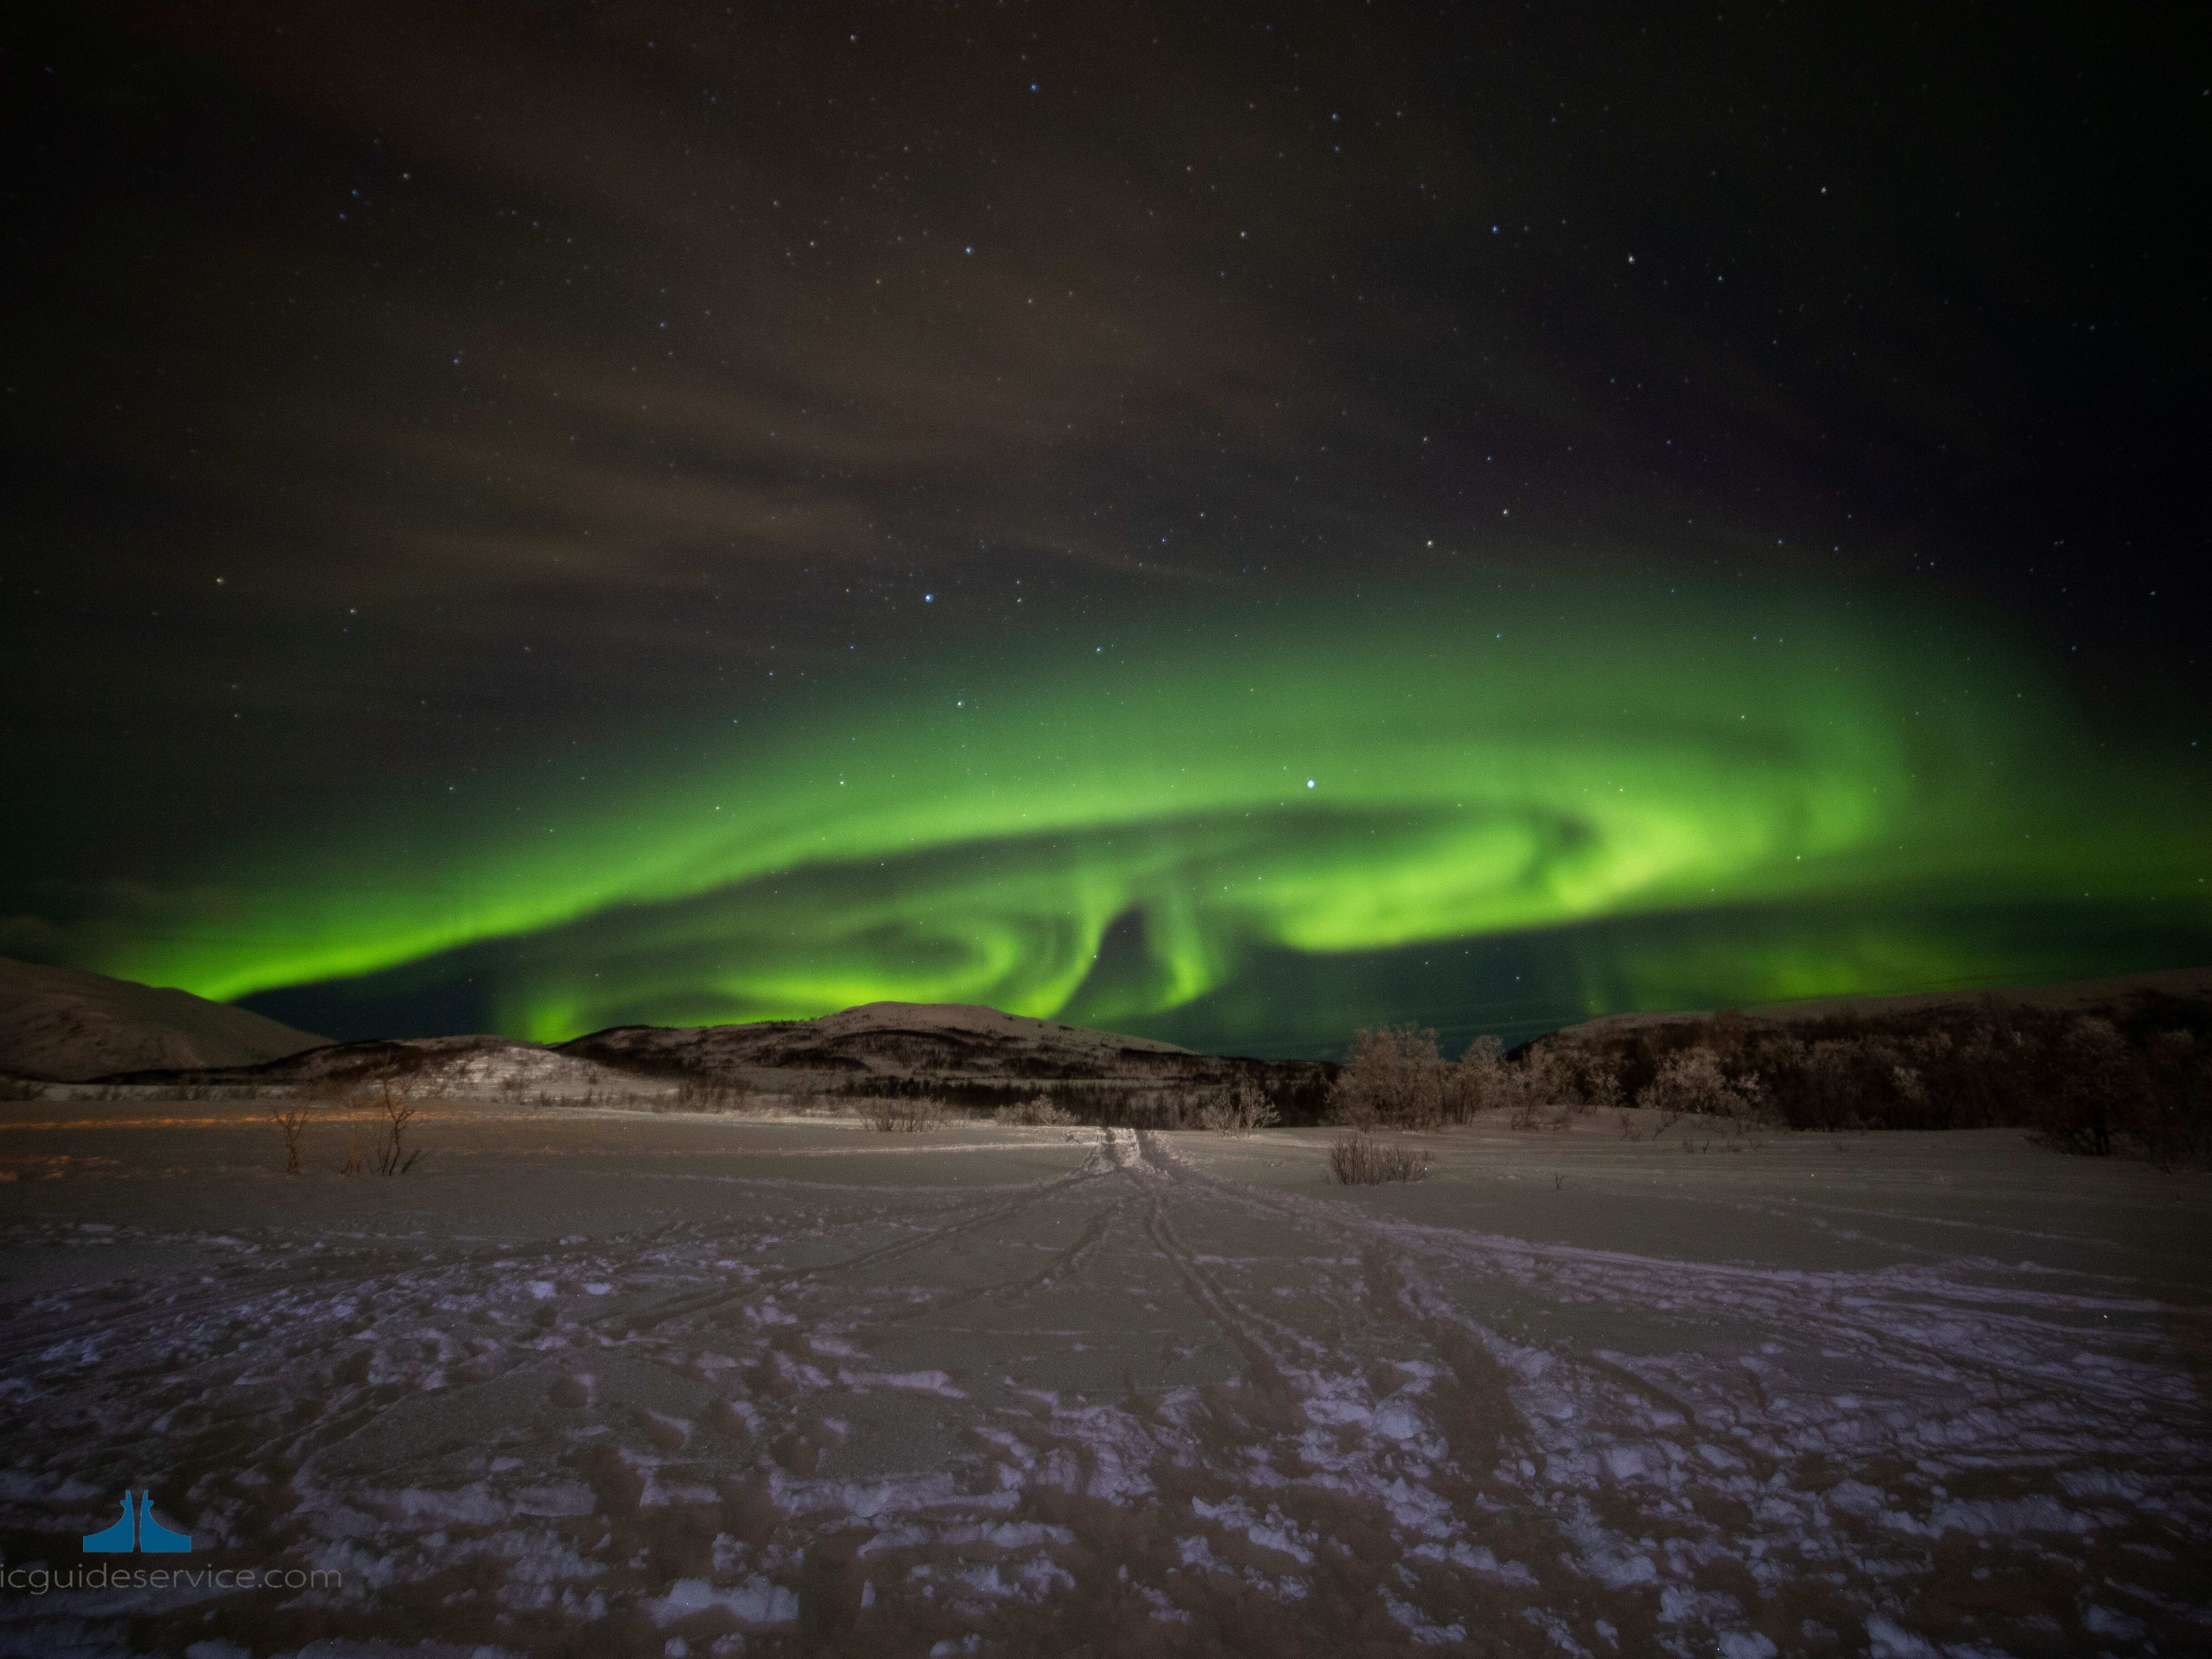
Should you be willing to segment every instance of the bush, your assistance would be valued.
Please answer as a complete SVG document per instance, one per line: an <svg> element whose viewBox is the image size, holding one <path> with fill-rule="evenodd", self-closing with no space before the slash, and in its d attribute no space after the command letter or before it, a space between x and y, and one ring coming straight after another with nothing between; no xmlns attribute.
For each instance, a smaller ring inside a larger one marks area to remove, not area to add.
<svg viewBox="0 0 2212 1659"><path fill-rule="evenodd" d="M1464 1121L1480 1110L1512 1104L1520 1091L1521 1074L1506 1061L1502 1041L1494 1036L1478 1036L1463 1052L1448 1079L1446 1090L1446 1115L1452 1121Z"/></svg>
<svg viewBox="0 0 2212 1659"><path fill-rule="evenodd" d="M426 1155L421 1147L410 1149L405 1144L406 1132L417 1111L414 1103L386 1085L380 1090L376 1103L386 1121L371 1151L370 1159L378 1175L391 1177L406 1174Z"/></svg>
<svg viewBox="0 0 2212 1659"><path fill-rule="evenodd" d="M1419 1129L1464 1122L1486 1107L1510 1103L1517 1086L1517 1075L1504 1059L1502 1045L1495 1036L1477 1037L1457 1062L1445 1062L1437 1050L1434 1032L1410 1025L1358 1032L1352 1054L1332 1088L1329 1120L1363 1130L1379 1126Z"/></svg>
<svg viewBox="0 0 2212 1659"><path fill-rule="evenodd" d="M1446 1107L1448 1068L1437 1050L1435 1033L1410 1026L1358 1031L1349 1058L1331 1096L1331 1120L1364 1130L1382 1123L1396 1127L1431 1127L1442 1121Z"/></svg>
<svg viewBox="0 0 2212 1659"><path fill-rule="evenodd" d="M1382 1126L1420 1130L1466 1122L1485 1109L1510 1109L1517 1127L1534 1127L1546 1108L1564 1108L1551 1127L1564 1127L1567 1115L1621 1104L1624 1090L1612 1057L1595 1048L1554 1042L1535 1043L1516 1060L1506 1055L1498 1037L1477 1036L1455 1063L1443 1060L1433 1032L1409 1026L1361 1031L1331 1093L1329 1121L1364 1130Z"/></svg>
<svg viewBox="0 0 2212 1659"><path fill-rule="evenodd" d="M1747 1071L1731 1079L1715 1050L1702 1047L1678 1052L1662 1063L1656 1078L1637 1096L1639 1106L1657 1109L1670 1121L1689 1113L1714 1115L1741 1122L1769 1122L1764 1103L1764 1092L1757 1073Z"/></svg>
<svg viewBox="0 0 2212 1659"><path fill-rule="evenodd" d="M296 1100L271 1106L271 1115L282 1136L286 1158L285 1174L295 1175L302 1174L301 1147L304 1127L308 1118L309 1109L305 1103Z"/></svg>
<svg viewBox="0 0 2212 1659"><path fill-rule="evenodd" d="M1047 1095L1041 1094L1026 1103L998 1106L993 1112L993 1121L1001 1124L1035 1127L1067 1126L1078 1121L1074 1115L1055 1105Z"/></svg>
<svg viewBox="0 0 2212 1659"><path fill-rule="evenodd" d="M1329 1148L1329 1168L1338 1184L1364 1185L1424 1181L1429 1171L1429 1157L1417 1150L1402 1146L1376 1141L1364 1133L1350 1133L1340 1138Z"/></svg>
<svg viewBox="0 0 2212 1659"><path fill-rule="evenodd" d="M1279 1114L1262 1090L1249 1079L1241 1079L1232 1089L1224 1090L1201 1105L1197 1115L1200 1127L1222 1133L1248 1132L1273 1126L1279 1121Z"/></svg>
<svg viewBox="0 0 2212 1659"><path fill-rule="evenodd" d="M37 1080L9 1074L0 1074L0 1102L27 1102L43 1098L46 1085Z"/></svg>
<svg viewBox="0 0 2212 1659"><path fill-rule="evenodd" d="M732 1111L741 1106L748 1092L747 1085L740 1079L716 1080L687 1078L679 1083L676 1096L676 1103L679 1109L714 1113Z"/></svg>
<svg viewBox="0 0 2212 1659"><path fill-rule="evenodd" d="M1259 1089L1285 1123L1316 1125L1326 1121L1329 1096L1340 1067L1328 1062L1226 1060L1193 1055L1178 1068L1184 1075L1048 1078L942 1074L908 1077L884 1074L842 1080L819 1091L865 1110L866 1103L881 1098L933 1098L950 1110L998 1121L998 1113L1041 1097L1067 1115L1071 1123L1151 1129L1194 1127L1205 1104L1246 1082Z"/></svg>
<svg viewBox="0 0 2212 1659"><path fill-rule="evenodd" d="M2145 1097L2130 1126L2144 1157L2160 1168L2212 1167L2212 1044L2200 1040L2191 1030L2159 1031L2144 1047Z"/></svg>
<svg viewBox="0 0 2212 1659"><path fill-rule="evenodd" d="M863 1108L862 1117L871 1129L886 1133L919 1133L934 1130L943 1125L947 1113L942 1102L931 1098L912 1099L890 1099L872 1101Z"/></svg>
<svg viewBox="0 0 2212 1659"><path fill-rule="evenodd" d="M2111 1021L2091 1016L2069 1022L2062 1029L2045 1034L2039 1069L2045 1073L2033 1103L2032 1123L2037 1139L2058 1151L2102 1157L2112 1152L2115 1136L2128 1125L2144 1091L2141 1065Z"/></svg>

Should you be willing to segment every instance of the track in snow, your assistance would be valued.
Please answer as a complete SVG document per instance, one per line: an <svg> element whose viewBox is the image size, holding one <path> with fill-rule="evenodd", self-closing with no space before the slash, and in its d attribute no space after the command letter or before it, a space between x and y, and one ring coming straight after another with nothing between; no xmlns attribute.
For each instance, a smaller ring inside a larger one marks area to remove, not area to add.
<svg viewBox="0 0 2212 1659"><path fill-rule="evenodd" d="M147 1485L209 1564L325 1567L342 1587L259 1596L58 1592L0 1605L0 1652L177 1652L192 1640L336 1655L404 1636L520 1653L833 1652L1370 1653L2179 1652L2212 1644L2201 1591L2212 1472L2203 1404L2169 1346L2177 1311L2114 1283L1961 1258L1853 1273L1691 1264L1395 1219L1370 1202L1234 1180L1182 1138L1091 1132L1007 1143L1055 1166L1024 1181L1005 1148L916 1149L969 1184L866 1179L897 1160L744 1160L738 1174L682 1178L607 1160L610 1190L687 1189L690 1211L611 1235L491 1241L426 1224L411 1236L26 1222L13 1245L131 1252L157 1265L94 1290L16 1296L0 1329L9 1452L0 1489L9 1562L70 1565L73 1534L112 1518L114 1489Z"/></svg>

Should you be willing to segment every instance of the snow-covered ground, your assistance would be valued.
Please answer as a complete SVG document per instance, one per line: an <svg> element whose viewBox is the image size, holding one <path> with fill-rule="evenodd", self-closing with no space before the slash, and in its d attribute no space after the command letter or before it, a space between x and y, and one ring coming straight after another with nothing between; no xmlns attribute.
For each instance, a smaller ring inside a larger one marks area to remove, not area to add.
<svg viewBox="0 0 2212 1659"><path fill-rule="evenodd" d="M343 1132L310 1128L307 1176L286 1179L264 1106L129 1101L0 1106L0 1652L16 1654L2177 1654L2212 1650L2212 1421L2203 1390L2212 1276L2207 1181L2040 1153L2013 1134L1784 1138L1693 1153L1591 1120L1571 1133L1480 1130L1416 1138L1437 1160L1425 1184L1351 1191L1326 1184L1324 1131L1219 1137L967 1126L903 1137L840 1123L481 1106L426 1111L427 1165L400 1181L335 1176ZM325 1574L306 1587L28 1588L98 1567ZM76 1540L114 1521L127 1486L194 1540L191 1555L86 1556Z"/></svg>

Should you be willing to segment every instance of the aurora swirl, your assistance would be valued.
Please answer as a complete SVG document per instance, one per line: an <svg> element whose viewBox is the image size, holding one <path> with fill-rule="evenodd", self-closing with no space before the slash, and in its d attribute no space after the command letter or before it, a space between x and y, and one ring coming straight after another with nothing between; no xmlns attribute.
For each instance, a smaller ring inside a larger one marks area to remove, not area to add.
<svg viewBox="0 0 2212 1659"><path fill-rule="evenodd" d="M1577 592L1527 585L1370 600L1346 618L1308 611L1273 629L1130 644L1076 639L976 667L951 649L898 684L682 734L655 756L579 753L575 782L551 788L518 769L506 811L426 811L325 826L212 877L204 899L117 944L96 966L225 999L366 975L469 974L496 1029L547 1041L622 1022L685 1024L817 1015L873 999L969 1002L1143 1030L1273 964L1575 930L1610 961L1566 994L1577 1013L1717 986L1737 1000L1900 988L2006 971L1972 918L2076 899L2163 907L2166 925L2206 930L2201 799L2151 765L2102 750L2026 656L1948 617L1869 614L1832 592L1751 600L1684 587L1607 611ZM1344 1010L1310 1006L1273 1018L1324 1049L1345 1036ZM1760 944L1759 916L1809 918ZM1637 927L1663 918L1664 947Z"/></svg>
<svg viewBox="0 0 2212 1659"><path fill-rule="evenodd" d="M341 1038L811 1015L872 998L972 1000L1223 1051L1320 1055L1378 1022L1521 1038L1596 1012L2071 980L2212 962L2212 678L2200 504L2207 359L2197 250L2151 156L2192 153L2205 106L2166 24L2023 33L2002 16L1762 24L1475 9L647 9L558 15L471 6L302 15L278 34L240 8L69 9L27 46L14 352L0 400L11 464L0 603L8 769L0 794L0 956L184 988ZM1929 57L1995 68L1929 93Z"/></svg>

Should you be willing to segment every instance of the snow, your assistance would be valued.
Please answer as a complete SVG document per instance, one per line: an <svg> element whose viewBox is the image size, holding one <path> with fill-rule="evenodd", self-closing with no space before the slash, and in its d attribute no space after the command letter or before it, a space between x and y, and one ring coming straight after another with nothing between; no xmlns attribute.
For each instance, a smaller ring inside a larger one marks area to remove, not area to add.
<svg viewBox="0 0 2212 1659"><path fill-rule="evenodd" d="M1597 1137L1484 1131L1425 1137L1431 1179L1389 1190L1328 1187L1322 1133L1165 1136L958 1125L936 1135L874 1136L848 1124L568 1109L425 1109L426 1172L396 1181L270 1173L274 1133L251 1104L119 1103L88 1128L0 1115L0 1155L73 1160L71 1176L17 1185L0 1242L0 1338L10 1402L0 1504L10 1568L70 1569L130 1484L195 1538L191 1565L331 1571L343 1581L282 1590L56 1589L0 1601L0 1653L485 1654L604 1648L611 1654L836 1650L1373 1652L1972 1655L2206 1650L2212 1430L2193 1370L2212 1297L2203 1179L2050 1157L2006 1136L1789 1138L1729 1158Z"/></svg>
<svg viewBox="0 0 2212 1659"><path fill-rule="evenodd" d="M799 1617L799 1601L794 1592L757 1574L733 1588L717 1588L704 1578L685 1578L677 1581L664 1596L645 1599L641 1604L657 1626L666 1626L705 1612L720 1611L745 1625L774 1625L792 1622Z"/></svg>

